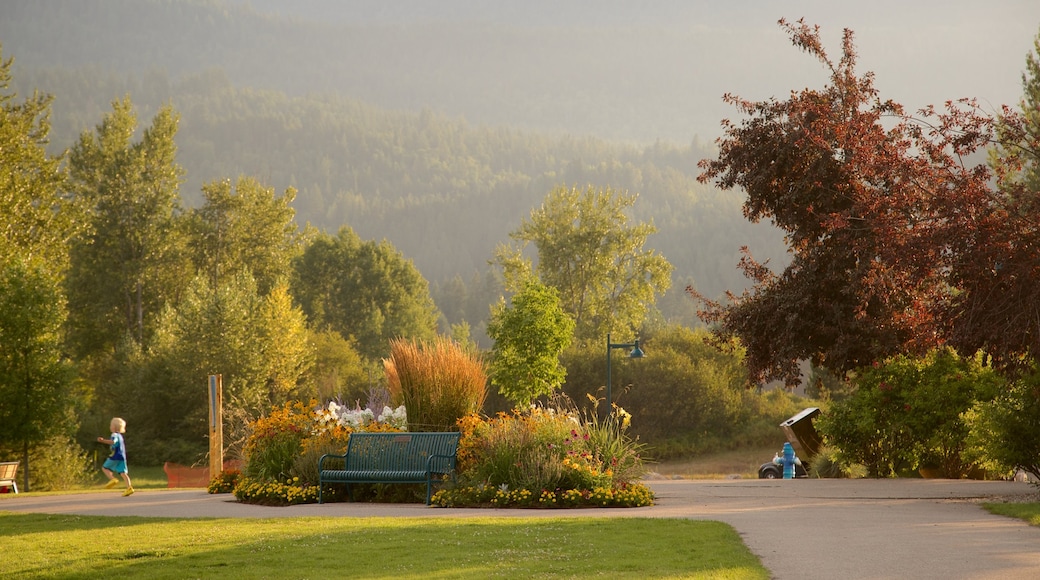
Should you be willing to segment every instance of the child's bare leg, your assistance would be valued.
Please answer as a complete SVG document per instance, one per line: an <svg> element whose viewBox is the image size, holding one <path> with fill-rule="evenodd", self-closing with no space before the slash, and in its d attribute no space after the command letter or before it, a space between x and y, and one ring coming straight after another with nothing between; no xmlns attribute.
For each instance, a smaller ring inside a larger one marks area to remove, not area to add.
<svg viewBox="0 0 1040 580"><path fill-rule="evenodd" d="M127 489L132 487L132 486L130 478L128 474L128 472L123 472L119 475L121 475L126 484Z"/></svg>
<svg viewBox="0 0 1040 580"><path fill-rule="evenodd" d="M107 488L111 488L118 484L118 480L110 469L102 468L104 474L108 480L105 486Z"/></svg>

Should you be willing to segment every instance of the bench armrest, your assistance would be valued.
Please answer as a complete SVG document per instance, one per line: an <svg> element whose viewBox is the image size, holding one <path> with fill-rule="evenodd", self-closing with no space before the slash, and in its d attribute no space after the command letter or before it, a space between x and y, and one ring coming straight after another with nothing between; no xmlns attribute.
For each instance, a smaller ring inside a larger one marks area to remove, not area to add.
<svg viewBox="0 0 1040 580"><path fill-rule="evenodd" d="M437 454L427 457L427 473L448 473L448 471L435 470L433 464L435 459L442 459L447 460L449 470L454 472L456 461L456 455L444 455Z"/></svg>
<svg viewBox="0 0 1040 580"><path fill-rule="evenodd" d="M323 469L323 465L326 459L337 459L341 460L346 461L347 454L331 454L327 453L320 457L318 466L319 472Z"/></svg>

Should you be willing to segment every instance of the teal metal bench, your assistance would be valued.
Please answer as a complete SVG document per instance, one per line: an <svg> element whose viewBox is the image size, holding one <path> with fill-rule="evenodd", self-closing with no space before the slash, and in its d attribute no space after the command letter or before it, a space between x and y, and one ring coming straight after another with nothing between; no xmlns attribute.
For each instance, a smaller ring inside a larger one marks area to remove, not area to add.
<svg viewBox="0 0 1040 580"><path fill-rule="evenodd" d="M319 503L323 503L324 484L347 484L348 497L352 498L350 484L361 483L426 483L426 506L431 504L433 481L449 474L454 482L457 450L460 436L459 432L434 432L412 433L405 432L383 433L356 432L350 435L346 451L344 455L326 454L319 459ZM326 467L327 460L330 465L342 463L342 469Z"/></svg>

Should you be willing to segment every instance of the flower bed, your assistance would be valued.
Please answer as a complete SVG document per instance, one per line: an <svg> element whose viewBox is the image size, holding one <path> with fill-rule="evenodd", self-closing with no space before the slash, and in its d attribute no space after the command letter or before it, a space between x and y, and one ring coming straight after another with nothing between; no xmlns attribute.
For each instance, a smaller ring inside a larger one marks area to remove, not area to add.
<svg viewBox="0 0 1040 580"><path fill-rule="evenodd" d="M284 482L268 481L261 481L242 477L234 488L234 496L241 502L261 505L284 506L318 502L318 486L312 485L302 485L298 478Z"/></svg>
<svg viewBox="0 0 1040 580"><path fill-rule="evenodd" d="M580 490L576 489L534 492L527 489L510 490L506 488L480 487L464 487L439 491L432 497L432 504L441 507L483 507L506 508L579 508L602 507L641 507L654 505L654 493L642 483L636 483L617 488L598 488L591 490Z"/></svg>
<svg viewBox="0 0 1040 580"><path fill-rule="evenodd" d="M653 505L654 494L638 481L646 471L639 456L643 446L626 435L631 415L615 405L606 419L599 420L595 407L584 413L567 404L548 408L536 407L488 418L471 415L458 420L462 436L459 453L459 486L436 493L433 505L460 507L635 507Z"/></svg>
<svg viewBox="0 0 1040 580"><path fill-rule="evenodd" d="M573 408L534 408L486 417L471 414L457 421L461 435L458 456L457 486L436 492L431 504L442 507L510 507L533 508L633 507L654 505L654 493L639 481L646 471L639 454L643 446L626 435L631 416L618 406L601 422L594 408L585 414ZM244 447L247 463L242 475L224 474L210 485L214 493L232 488L238 501L268 505L291 505L318 501L317 460L323 452L341 453L352 431L395 431L404 427L404 409L385 409L381 416L346 411L335 404L322 409L314 401L309 409L299 403L288 405L253 423L253 434ZM381 501L410 501L410 494L384 494L376 485L369 497Z"/></svg>

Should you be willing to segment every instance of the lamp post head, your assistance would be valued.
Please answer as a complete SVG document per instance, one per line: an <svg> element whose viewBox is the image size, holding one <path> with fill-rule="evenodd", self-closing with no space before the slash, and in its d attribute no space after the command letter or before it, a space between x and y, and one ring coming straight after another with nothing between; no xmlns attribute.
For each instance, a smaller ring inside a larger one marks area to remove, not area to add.
<svg viewBox="0 0 1040 580"><path fill-rule="evenodd" d="M633 347L634 346L633 350L629 354L629 358L644 358L644 352L640 349L639 344L639 339L635 339Z"/></svg>

